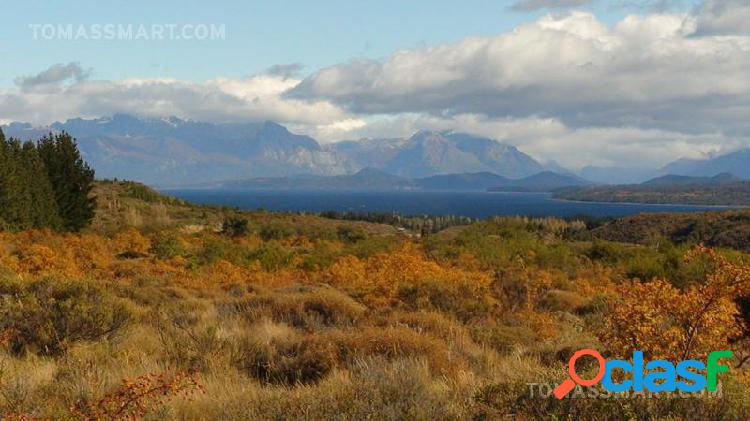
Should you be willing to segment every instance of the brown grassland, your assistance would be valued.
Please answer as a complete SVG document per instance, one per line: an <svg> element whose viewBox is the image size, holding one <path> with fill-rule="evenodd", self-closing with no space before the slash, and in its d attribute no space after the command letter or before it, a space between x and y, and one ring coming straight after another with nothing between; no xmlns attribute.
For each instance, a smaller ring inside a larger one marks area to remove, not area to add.
<svg viewBox="0 0 750 421"><path fill-rule="evenodd" d="M656 246L580 240L585 224L554 219L500 218L448 229L424 238L386 225L326 219L314 216L196 206L163 196L134 183L102 182L97 185L98 213L91 227L77 234L48 231L0 232L0 414L5 419L172 419L189 420L294 419L387 420L478 419L742 419L750 414L749 323L750 267L744 252L662 241ZM571 353L588 346L610 357L627 357L638 348L650 358L701 359L711 350L733 349L732 370L722 375L722 397L710 398L553 399L530 395L529 383L559 384Z"/></svg>

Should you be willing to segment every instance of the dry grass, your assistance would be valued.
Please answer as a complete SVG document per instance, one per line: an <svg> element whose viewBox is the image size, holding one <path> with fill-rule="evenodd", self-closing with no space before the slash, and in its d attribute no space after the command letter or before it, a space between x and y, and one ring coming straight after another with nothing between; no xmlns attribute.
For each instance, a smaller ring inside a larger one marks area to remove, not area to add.
<svg viewBox="0 0 750 421"><path fill-rule="evenodd" d="M750 412L746 373L726 379L727 399L720 402L623 402L580 400L575 402L529 399L527 383L557 383L564 377L564 364L574 350L586 347L606 348L594 334L607 310L605 299L627 272L622 266L592 262L590 245L559 240L574 224L555 220L499 219L461 228L418 243L393 234L388 226L325 220L307 215L248 213L250 235L232 239L213 232L224 217L237 212L164 200L138 189L125 195L125 184L100 185L103 209L90 233L76 235L47 232L0 233L0 415L72 420L71 407L96 410L121 403L118 399L155 384L166 400L143 394L146 420L399 420L535 418L642 419L737 418ZM203 392L183 397L169 378L199 381Z"/></svg>

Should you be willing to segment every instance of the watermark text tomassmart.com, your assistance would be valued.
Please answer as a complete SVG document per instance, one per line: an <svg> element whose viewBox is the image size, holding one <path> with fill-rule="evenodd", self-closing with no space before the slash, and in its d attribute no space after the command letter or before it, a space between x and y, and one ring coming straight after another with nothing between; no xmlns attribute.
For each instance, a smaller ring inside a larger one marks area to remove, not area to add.
<svg viewBox="0 0 750 421"><path fill-rule="evenodd" d="M53 24L32 23L28 25L34 40L87 41L166 41L219 40L226 40L226 24L192 23L179 24L173 23L145 24Z"/></svg>

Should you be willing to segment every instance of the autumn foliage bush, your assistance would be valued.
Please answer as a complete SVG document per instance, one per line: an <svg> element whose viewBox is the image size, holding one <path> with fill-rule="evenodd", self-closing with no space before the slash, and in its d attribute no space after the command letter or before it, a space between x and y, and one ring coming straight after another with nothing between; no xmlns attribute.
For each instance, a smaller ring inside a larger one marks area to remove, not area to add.
<svg viewBox="0 0 750 421"><path fill-rule="evenodd" d="M666 359L674 361L695 358L701 359L714 350L728 348L732 339L742 336L745 328L737 301L750 292L750 268L733 262L712 250L700 247L686 257L690 259L709 258L714 270L701 282L692 284L681 290L664 280L657 279L647 282L632 281L622 284L618 289L619 294L613 301L606 318L607 322L601 334L603 340L619 355L626 355L634 350L643 350L653 358Z"/></svg>
<svg viewBox="0 0 750 421"><path fill-rule="evenodd" d="M159 374L147 374L132 380L124 380L116 390L91 403L79 402L71 409L72 415L78 419L89 421L104 420L132 420L141 419L156 407L164 405L167 401L177 397L185 397L203 390L195 375L182 372L172 373L164 372Z"/></svg>

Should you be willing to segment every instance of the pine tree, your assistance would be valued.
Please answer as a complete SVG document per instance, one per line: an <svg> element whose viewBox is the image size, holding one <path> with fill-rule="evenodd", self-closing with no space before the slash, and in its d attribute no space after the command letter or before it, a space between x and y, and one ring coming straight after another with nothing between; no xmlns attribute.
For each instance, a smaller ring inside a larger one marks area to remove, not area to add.
<svg viewBox="0 0 750 421"><path fill-rule="evenodd" d="M27 210L30 200L26 194L20 174L21 166L19 162L19 158L21 154L21 145L17 140L11 139L6 140L3 136L0 146L0 218L3 222L3 228L15 230L32 228Z"/></svg>
<svg viewBox="0 0 750 421"><path fill-rule="evenodd" d="M38 151L46 169L53 189L59 217L61 218L63 228L72 231L78 231L88 225L94 217L95 209L95 199L91 195L94 179L94 171L84 162L78 149L76 141L68 134L64 132L59 134L45 136L38 142Z"/></svg>
<svg viewBox="0 0 750 421"><path fill-rule="evenodd" d="M20 158L21 168L20 175L29 200L28 209L32 228L41 228L45 227L50 228L57 229L61 227L61 220L59 216L54 191L45 166L34 143L29 141L23 144Z"/></svg>
<svg viewBox="0 0 750 421"><path fill-rule="evenodd" d="M10 223L8 219L8 211L11 204L8 194L8 189L10 181L11 167L10 169L11 161L7 154L5 137L1 128L0 130L0 230L10 229Z"/></svg>

